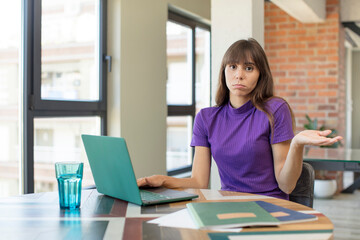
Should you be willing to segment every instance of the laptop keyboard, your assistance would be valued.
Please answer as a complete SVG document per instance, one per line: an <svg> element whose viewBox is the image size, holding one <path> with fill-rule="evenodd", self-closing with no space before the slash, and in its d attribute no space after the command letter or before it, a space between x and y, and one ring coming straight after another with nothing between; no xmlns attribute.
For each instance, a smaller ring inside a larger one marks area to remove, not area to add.
<svg viewBox="0 0 360 240"><path fill-rule="evenodd" d="M164 200L169 199L169 197L161 194L155 193L148 191L144 190L140 190L141 199L144 201L149 201Z"/></svg>

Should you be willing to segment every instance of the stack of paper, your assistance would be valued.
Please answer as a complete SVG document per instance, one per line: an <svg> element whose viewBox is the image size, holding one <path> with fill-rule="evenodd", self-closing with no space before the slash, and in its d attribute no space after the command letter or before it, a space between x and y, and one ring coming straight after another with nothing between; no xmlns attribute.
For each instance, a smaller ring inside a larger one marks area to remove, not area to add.
<svg viewBox="0 0 360 240"><path fill-rule="evenodd" d="M187 208L171 214L149 221L149 223L154 223L163 226L181 228L204 229L223 231L241 231L241 227L262 226L275 226L281 224L317 220L316 216L303 213L281 207L277 205L262 201L249 201L247 202L216 202L188 203Z"/></svg>
<svg viewBox="0 0 360 240"><path fill-rule="evenodd" d="M199 229L199 228L195 223L190 215L188 209L183 209L176 212L148 221L148 223L152 223L162 227L187 228L188 229ZM229 232L239 232L243 229L241 228L237 228L227 229L217 228L216 231Z"/></svg>

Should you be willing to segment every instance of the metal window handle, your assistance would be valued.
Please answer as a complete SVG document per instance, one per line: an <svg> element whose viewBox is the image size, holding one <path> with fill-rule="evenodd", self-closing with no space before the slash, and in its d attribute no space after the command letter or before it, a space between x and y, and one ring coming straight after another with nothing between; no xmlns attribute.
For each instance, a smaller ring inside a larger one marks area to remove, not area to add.
<svg viewBox="0 0 360 240"><path fill-rule="evenodd" d="M111 56L107 55L104 57L104 60L108 62L108 72L111 72L112 58Z"/></svg>

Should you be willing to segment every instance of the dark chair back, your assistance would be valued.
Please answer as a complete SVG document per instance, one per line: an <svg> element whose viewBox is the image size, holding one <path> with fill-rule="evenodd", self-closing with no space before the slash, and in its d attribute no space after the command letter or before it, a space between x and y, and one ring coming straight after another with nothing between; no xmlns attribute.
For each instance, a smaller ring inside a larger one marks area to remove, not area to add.
<svg viewBox="0 0 360 240"><path fill-rule="evenodd" d="M313 207L314 189L314 183L315 175L313 167L308 163L304 162L303 161L303 165L302 172L298 180L295 188L291 194L289 196L289 200L294 202L299 203L312 208Z"/></svg>

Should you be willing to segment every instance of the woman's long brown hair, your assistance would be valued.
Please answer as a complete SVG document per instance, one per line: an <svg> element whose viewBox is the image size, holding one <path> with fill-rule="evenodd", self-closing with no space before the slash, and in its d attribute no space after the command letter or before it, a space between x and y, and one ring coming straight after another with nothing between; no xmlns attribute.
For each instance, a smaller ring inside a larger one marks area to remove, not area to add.
<svg viewBox="0 0 360 240"><path fill-rule="evenodd" d="M267 116L269 120L271 128L273 131L274 122L273 115L267 107L265 103L270 99L275 97L274 94L274 83L266 55L263 49L255 39L249 38L251 39L237 41L230 46L224 55L221 65L219 75L218 89L217 90L215 100L217 106L223 106L229 102L229 89L227 88L225 76L225 69L228 64L237 64L247 62L253 62L259 71L259 78L256 87L250 94L250 99L253 105L258 109L264 112ZM295 130L295 122L293 113L288 103L284 100L288 106L291 114L293 125L293 130Z"/></svg>

